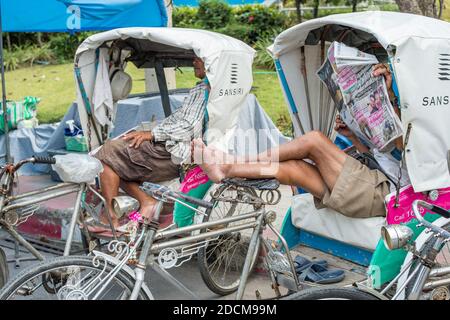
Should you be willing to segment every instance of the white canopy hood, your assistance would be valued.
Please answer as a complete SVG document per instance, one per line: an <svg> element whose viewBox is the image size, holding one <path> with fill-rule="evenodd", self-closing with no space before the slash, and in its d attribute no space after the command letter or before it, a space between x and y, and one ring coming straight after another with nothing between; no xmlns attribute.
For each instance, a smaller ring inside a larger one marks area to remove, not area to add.
<svg viewBox="0 0 450 320"><path fill-rule="evenodd" d="M255 51L243 42L225 35L203 30L175 28L123 28L96 34L86 39L78 48L75 58L75 70L78 70L87 98L91 104L97 74L96 52L98 48L120 47L123 51L120 58L121 65L127 59L140 67L154 67L157 60L162 61L163 67L191 65L192 58L197 55L205 62L206 73L211 86L208 104L209 121L208 142L212 143L231 135L236 125L239 110L251 88L253 80L252 75L252 64ZM98 146L99 142L92 129L88 130L88 118L81 88L77 81L77 100L80 117L85 134L90 132L91 148ZM98 121L94 119L95 124L99 125Z"/></svg>
<svg viewBox="0 0 450 320"><path fill-rule="evenodd" d="M450 39L450 23L426 17L401 13L376 11L334 15L308 21L282 32L268 49L274 57L281 84L293 119L295 132L299 135L311 130L321 130L330 136L335 113L335 109L327 90L322 86L316 74L331 41L340 41L350 46L358 47L361 51L370 50L382 61L391 63L398 88L401 110L401 117L405 132L411 127L405 154L406 163L412 184L416 192L442 188L450 186L450 175L447 158L450 147Z"/></svg>

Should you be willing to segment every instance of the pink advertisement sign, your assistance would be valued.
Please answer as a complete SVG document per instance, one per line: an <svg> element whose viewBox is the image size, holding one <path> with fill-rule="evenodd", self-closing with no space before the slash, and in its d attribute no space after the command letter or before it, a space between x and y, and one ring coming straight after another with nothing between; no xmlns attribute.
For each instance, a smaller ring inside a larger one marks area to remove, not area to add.
<svg viewBox="0 0 450 320"><path fill-rule="evenodd" d="M414 218L414 214L412 210L412 204L414 200L422 200L435 205L439 206L448 210L450 209L450 188L441 189L436 191L439 193L437 197L432 197L437 200L432 200L428 195L421 192L415 193L412 186L408 186L401 189L399 196L398 207L395 207L395 193L388 195L388 200L386 205L387 211L387 217L386 219L388 224L398 224L407 222ZM422 215L425 215L426 209L420 208Z"/></svg>
<svg viewBox="0 0 450 320"><path fill-rule="evenodd" d="M200 185L205 183L209 181L207 174L199 167L198 166L193 169L188 171L182 183L181 184L180 191L184 193L188 193L191 190L198 187Z"/></svg>

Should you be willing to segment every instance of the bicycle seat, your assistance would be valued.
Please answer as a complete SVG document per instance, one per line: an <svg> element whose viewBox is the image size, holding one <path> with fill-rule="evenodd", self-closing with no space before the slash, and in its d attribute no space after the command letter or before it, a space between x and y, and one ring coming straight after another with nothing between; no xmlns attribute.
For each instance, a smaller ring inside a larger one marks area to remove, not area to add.
<svg viewBox="0 0 450 320"><path fill-rule="evenodd" d="M242 187L247 187L254 188L260 190L275 190L279 188L280 184L278 180L274 179L252 179L232 178L228 178L230 179L225 179L220 183L227 185L232 185Z"/></svg>

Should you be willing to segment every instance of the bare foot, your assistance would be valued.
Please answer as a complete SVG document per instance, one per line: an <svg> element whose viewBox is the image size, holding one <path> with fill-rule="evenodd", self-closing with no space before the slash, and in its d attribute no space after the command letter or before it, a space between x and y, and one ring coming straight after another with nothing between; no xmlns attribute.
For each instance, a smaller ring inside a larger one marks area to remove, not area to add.
<svg viewBox="0 0 450 320"><path fill-rule="evenodd" d="M192 145L193 143L194 157L194 162L198 164L205 172L208 176L210 180L217 183L223 180L226 176L230 165L224 162L231 157L215 148L206 146L201 139L194 139Z"/></svg>
<svg viewBox="0 0 450 320"><path fill-rule="evenodd" d="M145 218L150 221L153 217L155 213L155 202L147 201L149 202L142 203L139 210L140 214Z"/></svg>

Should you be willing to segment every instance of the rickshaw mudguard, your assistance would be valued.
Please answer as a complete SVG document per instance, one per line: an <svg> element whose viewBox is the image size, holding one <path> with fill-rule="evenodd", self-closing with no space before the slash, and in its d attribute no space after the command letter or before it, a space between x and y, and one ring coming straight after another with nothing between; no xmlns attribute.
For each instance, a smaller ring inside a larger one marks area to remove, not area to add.
<svg viewBox="0 0 450 320"><path fill-rule="evenodd" d="M408 252L402 248L390 251L386 248L382 239L380 239L374 252L367 271L368 275L372 282L372 286L379 289L382 285L391 281L398 275L404 262ZM414 232L413 240L415 241L425 228L423 227L417 227L417 220L413 219L403 225L410 228ZM427 221L432 222L441 217L439 215L427 213L424 217Z"/></svg>

